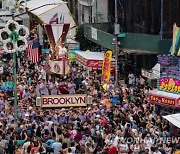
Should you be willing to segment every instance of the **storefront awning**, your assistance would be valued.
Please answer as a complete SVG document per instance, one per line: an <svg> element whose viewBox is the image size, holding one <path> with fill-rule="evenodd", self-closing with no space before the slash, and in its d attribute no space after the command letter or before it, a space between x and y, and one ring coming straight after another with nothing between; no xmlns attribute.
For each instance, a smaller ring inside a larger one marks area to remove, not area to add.
<svg viewBox="0 0 180 154"><path fill-rule="evenodd" d="M163 116L163 118L164 118L177 127L180 128L180 114L173 114L171 115Z"/></svg>
<svg viewBox="0 0 180 154"><path fill-rule="evenodd" d="M149 102L155 104L163 106L165 106L173 108L180 108L180 96L179 94L175 94L163 91L162 91L155 89L153 91L152 89L149 93L149 97L148 95Z"/></svg>

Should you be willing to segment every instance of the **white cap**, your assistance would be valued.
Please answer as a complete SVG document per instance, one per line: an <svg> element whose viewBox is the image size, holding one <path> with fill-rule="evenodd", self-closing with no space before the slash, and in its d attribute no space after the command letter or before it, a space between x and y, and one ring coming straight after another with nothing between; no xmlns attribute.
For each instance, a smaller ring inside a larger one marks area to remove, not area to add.
<svg viewBox="0 0 180 154"><path fill-rule="evenodd" d="M29 117L29 113L28 115L26 112L25 117Z"/></svg>

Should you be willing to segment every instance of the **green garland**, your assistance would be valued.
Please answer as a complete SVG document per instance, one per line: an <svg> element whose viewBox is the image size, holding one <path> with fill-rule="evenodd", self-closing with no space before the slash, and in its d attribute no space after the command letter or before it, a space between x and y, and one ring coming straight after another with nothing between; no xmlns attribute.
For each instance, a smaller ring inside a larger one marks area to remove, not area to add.
<svg viewBox="0 0 180 154"><path fill-rule="evenodd" d="M15 31L12 31L10 35L8 36L11 40L13 42L17 42L19 38L19 34Z"/></svg>

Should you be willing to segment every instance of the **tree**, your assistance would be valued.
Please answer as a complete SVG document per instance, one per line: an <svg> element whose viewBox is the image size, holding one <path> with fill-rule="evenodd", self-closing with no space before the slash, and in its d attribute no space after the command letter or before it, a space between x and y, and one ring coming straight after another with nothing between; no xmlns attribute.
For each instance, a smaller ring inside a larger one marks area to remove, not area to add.
<svg viewBox="0 0 180 154"><path fill-rule="evenodd" d="M85 39L84 32L84 28L82 24L81 27L80 25L77 29L77 32L75 37L76 41L78 41L80 44L80 49L86 51L86 50L90 50L97 45L93 42L92 42L86 38Z"/></svg>

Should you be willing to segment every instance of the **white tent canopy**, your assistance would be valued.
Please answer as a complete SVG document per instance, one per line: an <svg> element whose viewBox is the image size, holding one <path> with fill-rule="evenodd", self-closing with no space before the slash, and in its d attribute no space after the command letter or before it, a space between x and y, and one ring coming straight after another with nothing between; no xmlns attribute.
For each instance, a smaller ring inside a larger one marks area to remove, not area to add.
<svg viewBox="0 0 180 154"><path fill-rule="evenodd" d="M104 53L102 52L87 52L89 51L86 52L76 51L77 54L88 60L99 60L103 61L104 57ZM115 61L114 57L113 59L112 57L112 61Z"/></svg>
<svg viewBox="0 0 180 154"><path fill-rule="evenodd" d="M176 114L175 114L164 116L162 117L164 118L177 127L180 128L180 113Z"/></svg>
<svg viewBox="0 0 180 154"><path fill-rule="evenodd" d="M160 65L158 62L151 70L147 70L143 69L141 71L142 76L143 76L150 79L158 79L160 76Z"/></svg>
<svg viewBox="0 0 180 154"><path fill-rule="evenodd" d="M75 34L75 29L76 25L74 20L67 5L67 3L61 0L32 0L27 2L27 8L29 8L29 10L33 10L30 12L32 13L38 17L44 24L49 24L49 22L56 13L58 16L58 18L59 22L62 17L63 19L64 20L60 22L65 23L69 23L70 25L70 30L67 37L70 38L74 38Z"/></svg>

